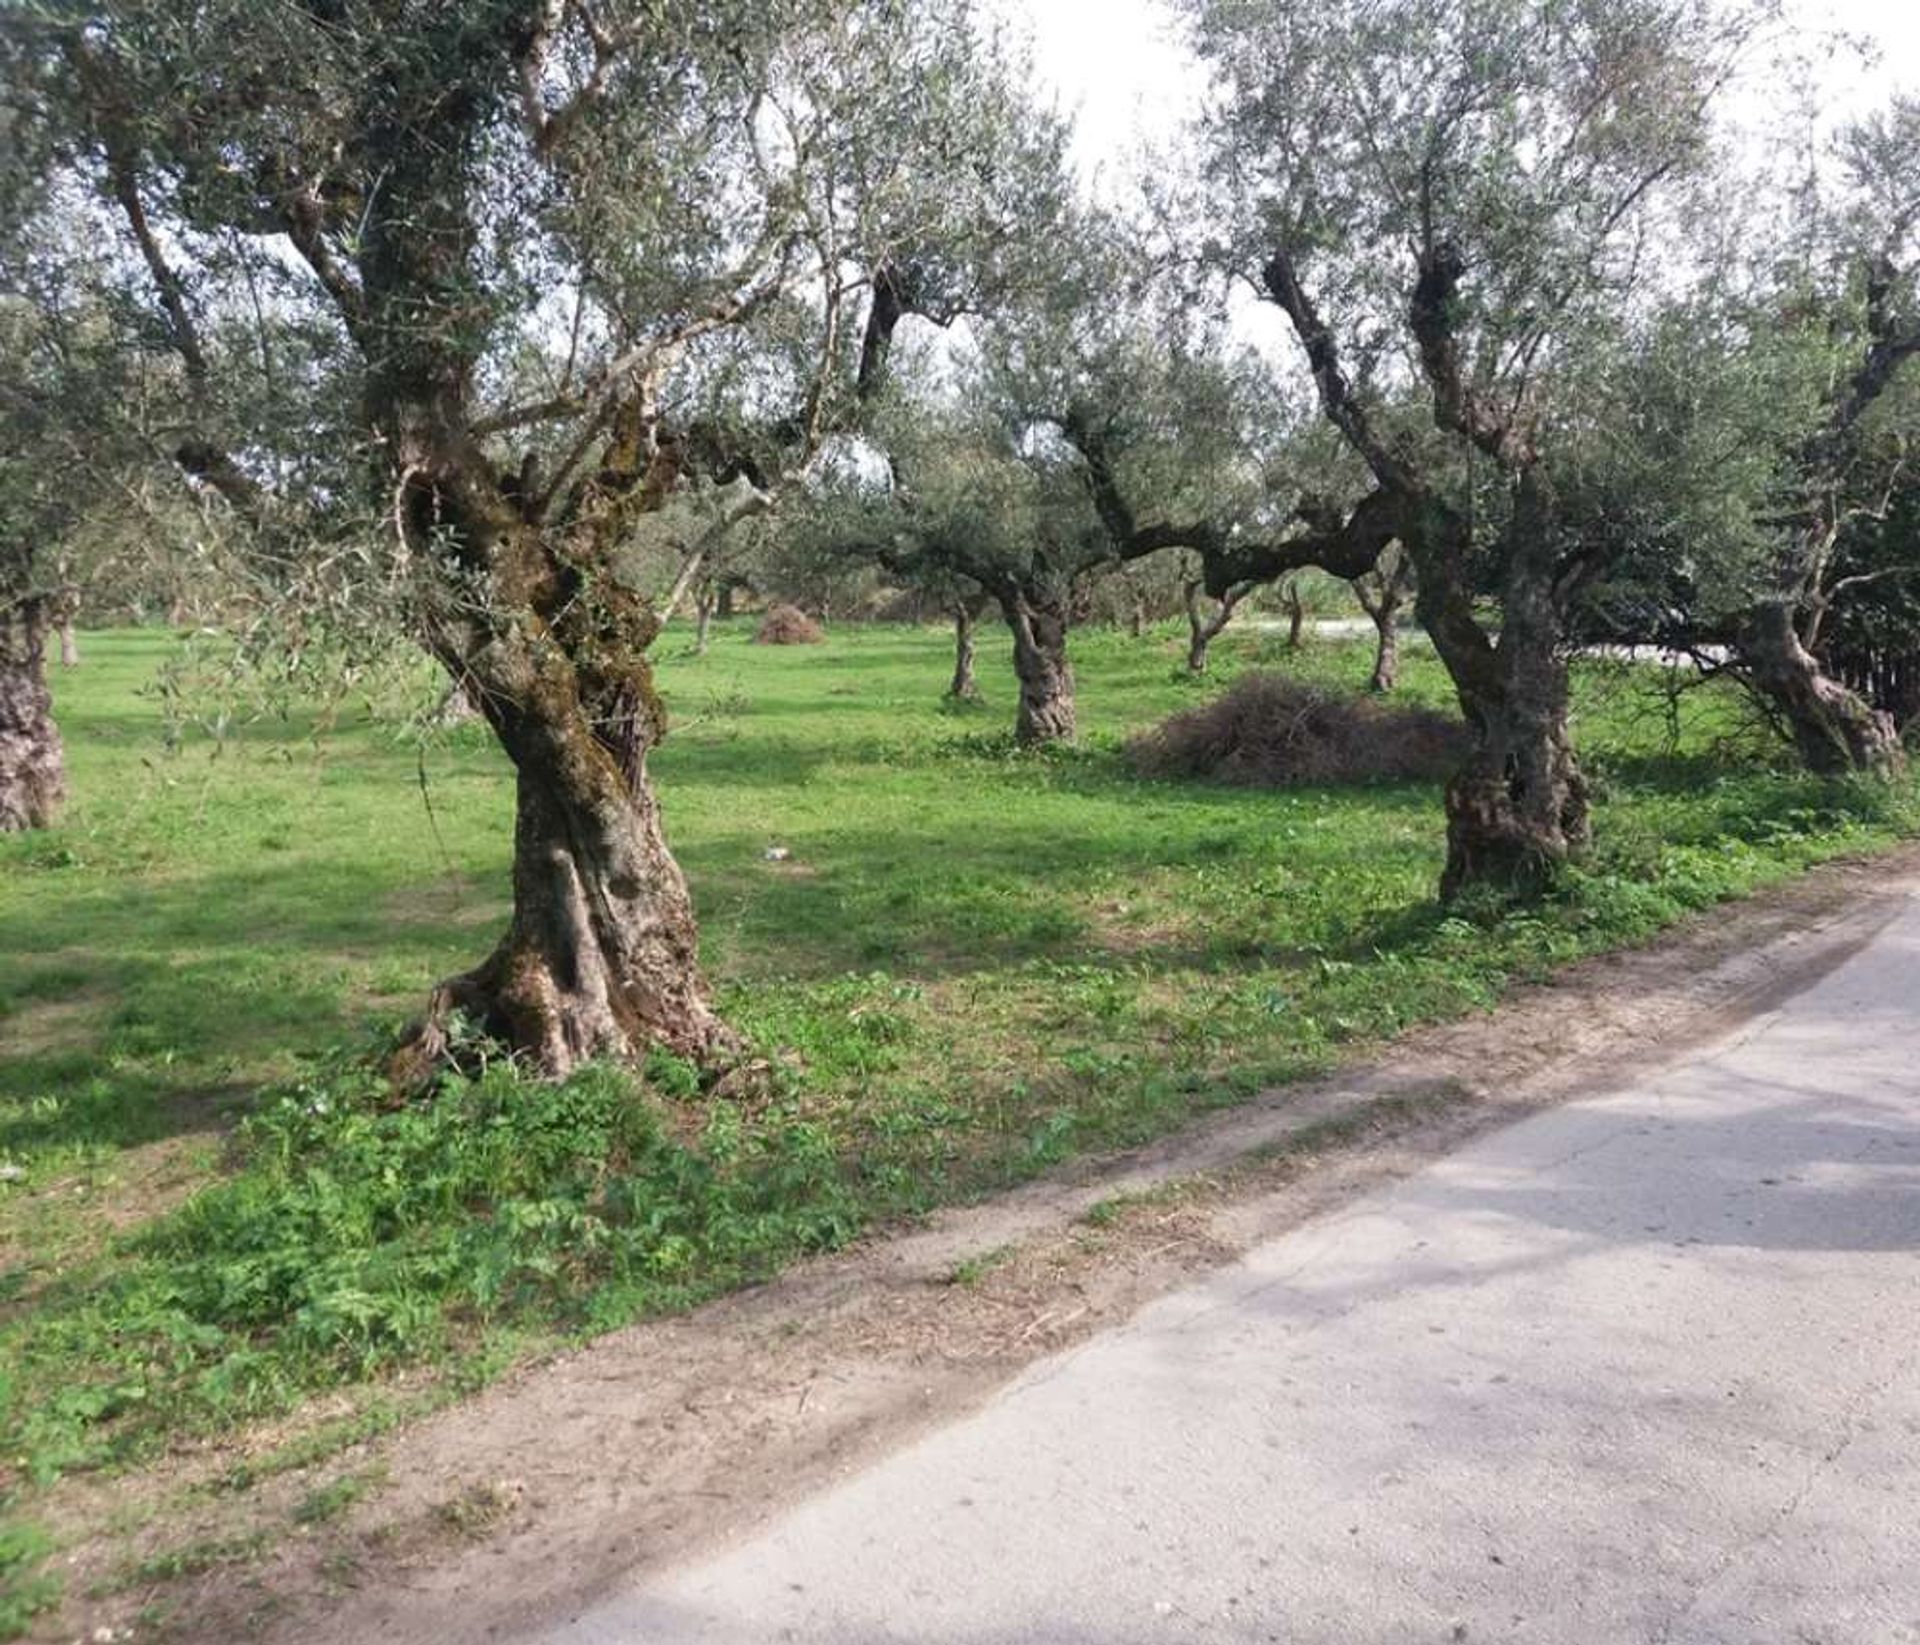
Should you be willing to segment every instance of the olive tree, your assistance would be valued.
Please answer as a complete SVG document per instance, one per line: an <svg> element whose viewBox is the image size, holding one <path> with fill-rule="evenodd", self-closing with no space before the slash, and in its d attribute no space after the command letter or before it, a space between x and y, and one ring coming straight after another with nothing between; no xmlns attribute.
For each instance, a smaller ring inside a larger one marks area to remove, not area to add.
<svg viewBox="0 0 1920 1645"><path fill-rule="evenodd" d="M968 579L997 604L1010 633L1019 688L1015 740L1030 745L1071 739L1078 728L1069 636L1095 579L1158 556L1184 553L1197 581L1230 610L1253 588L1306 565L1323 565L1346 577L1370 571L1392 535L1377 502L1341 507L1306 486L1292 464L1300 452L1252 359L1206 335L1183 338L1167 320L1116 320L1109 302L1065 305L990 337L967 367L897 394L882 425L891 481L880 485L855 477L818 495L815 534L824 551L870 557L899 579Z"/></svg>
<svg viewBox="0 0 1920 1645"><path fill-rule="evenodd" d="M1089 506L1070 452L1043 432L1006 423L988 403L976 377L961 404L895 404L888 446L897 473L912 479L883 489L858 479L817 499L817 534L823 552L880 564L894 580L916 587L976 586L998 607L1012 637L1019 692L1014 735L1024 746L1071 740L1078 727L1067 638L1078 591L1086 579L1117 563L1115 550ZM964 696L971 675L977 605L957 598L955 691Z"/></svg>
<svg viewBox="0 0 1920 1645"><path fill-rule="evenodd" d="M1885 510L1920 433L1912 402L1896 394L1920 353L1920 98L1897 98L1882 112L1850 125L1838 140L1840 183L1831 206L1814 202L1800 242L1815 248L1808 265L1788 271L1794 287L1781 294L1775 324L1795 332L1822 366L1819 391L1783 454L1776 491L1760 517L1771 545L1758 595L1736 630L1734 646L1749 683L1785 723L1807 768L1820 772L1892 769L1904 762L1893 718L1826 671L1819 658L1820 631L1834 600L1842 545L1854 517ZM1898 563L1856 577L1898 573Z"/></svg>
<svg viewBox="0 0 1920 1645"><path fill-rule="evenodd" d="M0 233L0 381L0 832L43 827L55 821L66 794L64 754L45 673L49 650L57 638L62 662L78 663L71 627L87 585L106 582L127 532L140 526L138 505L149 443L140 410L148 397L145 374L113 347L114 327L84 280L36 263L25 247L24 213L17 211ZM7 203L18 206L28 190L9 186Z"/></svg>
<svg viewBox="0 0 1920 1645"><path fill-rule="evenodd" d="M1188 17L1215 89L1201 128L1208 255L1284 314L1304 354L1324 417L1368 469L1374 507L1389 514L1418 580L1416 611L1450 674L1473 737L1469 760L1447 786L1448 851L1443 893L1480 883L1527 887L1582 848L1590 835L1588 791L1570 743L1565 643L1568 608L1597 572L1602 547L1563 530L1555 477L1584 349L1626 319L1659 265L1650 253L1670 191L1708 155L1708 110L1756 25L1753 13L1700 0L1637 0L1604 5L1548 0L1336 0L1306 8L1278 0L1189 0ZM1423 436L1395 411L1416 393L1432 426ZM1478 605L1483 591L1496 599L1497 620Z"/></svg>
<svg viewBox="0 0 1920 1645"><path fill-rule="evenodd" d="M1097 578L1182 549L1197 557L1211 592L1233 604L1253 585L1310 562L1316 549L1364 571L1374 556L1348 544L1346 514L1304 490L1284 461L1291 451L1289 410L1250 351L1231 342L1214 319L1155 286L1146 254L1127 226L1100 212L1082 212L1060 227L1053 263L975 331L973 351L898 387L882 425L891 485L862 499L860 523L841 522L827 533L861 545L897 576L924 577L931 569L975 583L997 604L1011 634L1020 695L1015 737L1028 745L1070 739L1078 728L1068 637Z"/></svg>
<svg viewBox="0 0 1920 1645"><path fill-rule="evenodd" d="M1262 585L1257 579L1247 579L1231 583L1214 596L1207 588L1204 560L1198 554L1182 553L1181 593L1188 629L1186 667L1189 674L1200 675L1207 671L1212 643L1224 632L1242 603Z"/></svg>
<svg viewBox="0 0 1920 1645"><path fill-rule="evenodd" d="M1920 434L1920 377L1906 364L1920 349L1920 310L1916 310L1913 166L1920 158L1920 124L1910 104L1843 131L1831 180L1809 190L1798 167L1795 184L1729 175L1700 228L1699 276L1652 304L1642 321L1589 363L1584 420L1561 478L1562 513L1575 533L1612 544L1605 573L1587 593L1577 620L1596 639L1655 644L1694 655L1704 668L1737 681L1794 746L1808 769L1826 773L1897 768L1903 757L1890 715L1828 664L1830 650L1871 634L1870 650L1898 654L1902 584L1920 575L1920 561L1899 531L1899 503Z"/></svg>
<svg viewBox="0 0 1920 1645"><path fill-rule="evenodd" d="M353 512L336 539L380 560L338 587L345 612L414 636L473 697L513 766L517 794L510 925L490 957L442 985L396 1074L418 1078L442 1053L456 1021L475 1023L550 1071L657 1046L705 1060L730 1046L701 974L689 890L664 838L646 761L667 727L647 657L661 618L627 561L650 516L697 491L713 532L769 510L849 417L907 315L960 309L1043 229L1060 133L1022 104L1019 72L963 0L727 0L679 11L628 0L335 0L262 7L247 0L131 0L103 11L47 0L8 31L11 92L47 162L115 228L128 345L170 353L181 385L171 453L193 484L285 544ZM804 338L733 380L773 455L756 480L723 441L693 426L708 383L762 327ZM307 342L301 369L264 371L222 340L258 315Z"/></svg>
<svg viewBox="0 0 1920 1645"><path fill-rule="evenodd" d="M64 753L45 673L48 644L56 628L68 584L52 552L72 525L70 471L76 454L63 437L62 407L67 378L64 340L36 322L36 315L12 294L0 298L0 344L11 364L0 395L0 435L8 450L0 465L0 833L49 826L60 811L66 792Z"/></svg>

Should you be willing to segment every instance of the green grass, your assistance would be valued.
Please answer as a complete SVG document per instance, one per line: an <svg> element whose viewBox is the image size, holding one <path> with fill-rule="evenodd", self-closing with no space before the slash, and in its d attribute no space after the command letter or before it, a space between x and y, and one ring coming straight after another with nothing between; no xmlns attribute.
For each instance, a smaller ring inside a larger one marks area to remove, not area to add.
<svg viewBox="0 0 1920 1645"><path fill-rule="evenodd" d="M770 1088L740 1108L691 1098L685 1070L657 1061L646 1090L605 1069L544 1090L499 1067L396 1112L343 1053L392 1028L438 977L479 957L504 916L511 801L504 764L477 728L426 749L353 709L322 737L304 710L169 748L149 685L172 642L151 632L92 635L83 668L55 679L75 797L58 830L0 841L0 1166L0 1441L0 1492L23 1510L67 1471L141 1465L173 1439L285 1411L318 1387L375 1385L409 1362L477 1380L532 1344L695 1301L896 1214L991 1190L1086 1149L1132 1141L1336 1061L1351 1044L1492 1003L1506 984L1584 953L1643 939L1675 918L1833 855L1889 844L1913 819L1906 791L1821 784L1738 756L1726 699L1690 697L1674 737L1643 679L1614 667L1580 672L1578 737L1601 794L1596 855L1543 905L1444 912L1431 900L1443 842L1437 793L1417 784L1255 793L1137 781L1116 752L1123 736L1221 686L1271 641L1228 636L1206 686L1179 677L1173 636L1078 638L1084 746L1035 756L1009 746L1013 681L989 643L983 709L944 706L945 637L934 631L837 632L824 647L752 648L741 623L695 660L669 637L660 676L681 727L655 761L670 836L691 876L722 1009L775 1069ZM20 1527L0 1535L3 1637L46 1592L25 1585L39 1545ZM1361 647L1325 645L1274 663L1357 687L1370 661ZM1408 697L1444 704L1445 681L1417 649L1408 659Z"/></svg>

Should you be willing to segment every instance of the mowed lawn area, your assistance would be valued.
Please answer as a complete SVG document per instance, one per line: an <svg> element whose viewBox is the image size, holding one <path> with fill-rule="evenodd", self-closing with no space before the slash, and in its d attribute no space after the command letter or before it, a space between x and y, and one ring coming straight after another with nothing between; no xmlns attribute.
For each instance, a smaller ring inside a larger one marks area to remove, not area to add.
<svg viewBox="0 0 1920 1645"><path fill-rule="evenodd" d="M497 1066L426 1104L395 1109L352 1060L421 1004L434 980L481 957L504 918L511 805L509 771L477 725L421 741L348 699L323 734L303 712L167 739L153 682L175 641L156 631L85 635L83 667L55 677L73 798L58 830L0 841L0 1511L0 1582L24 1616L49 1539L31 1528L60 1479L147 1466L186 1436L216 1437L343 1387L363 1432L399 1381L445 1396L536 1345L686 1303L889 1218L996 1188L1077 1152L1136 1140L1333 1062L1406 1025L1488 1006L1511 979L1649 934L1674 918L1829 856L1891 843L1913 819L1906 790L1825 785L1764 764L1727 696L1695 691L1671 715L1650 674L1595 663L1578 674L1578 737L1600 793L1597 853L1547 904L1520 911L1435 905L1443 827L1437 788L1362 784L1260 792L1139 780L1121 753L1126 736L1208 696L1255 662L1358 690L1371 662L1365 646L1325 641L1291 654L1269 633L1228 634L1205 683L1180 676L1181 634L1077 636L1083 745L1040 755L1011 748L1014 685L998 634L983 629L980 708L944 705L950 638L938 629L838 629L821 646L755 647L741 622L695 659L677 630L661 642L661 681L679 726L654 763L670 837L693 883L707 964L725 1013L766 1066L728 1100L703 1096L690 1069L658 1059L644 1086L605 1070L544 1090ZM1408 658L1406 698L1444 706L1445 680L1418 647Z"/></svg>

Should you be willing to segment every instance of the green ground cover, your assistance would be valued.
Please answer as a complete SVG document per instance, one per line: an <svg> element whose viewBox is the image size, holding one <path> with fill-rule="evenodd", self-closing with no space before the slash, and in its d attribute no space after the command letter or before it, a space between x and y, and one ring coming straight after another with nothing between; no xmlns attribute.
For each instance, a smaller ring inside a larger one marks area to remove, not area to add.
<svg viewBox="0 0 1920 1645"><path fill-rule="evenodd" d="M171 1441L284 1411L321 1386L377 1387L400 1364L439 1366L452 1389L558 1332L598 1329L706 1295L889 1217L996 1188L1081 1151L1137 1139L1335 1060L1408 1024L1488 1006L1511 979L1648 935L1676 917L1833 855L1889 844L1914 822L1909 791L1822 784L1755 759L1726 697L1696 692L1671 720L1644 675L1600 664L1580 670L1578 738L1601 795L1596 856L1543 904L1524 910L1436 907L1443 825L1431 786L1363 785L1261 793L1140 781L1118 753L1123 738L1259 662L1357 688L1371 660L1363 646L1323 643L1291 657L1269 635L1229 635L1204 686L1179 677L1177 635L1079 637L1083 746L1043 755L1011 749L1012 675L989 638L978 710L943 705L947 638L936 630L838 631L822 647L759 648L727 624L704 659L664 641L661 680L680 727L655 762L670 836L691 877L721 1007L771 1069L745 1103L699 1098L689 1069L657 1061L644 1087L604 1069L543 1089L497 1067L424 1106L392 1111L350 1058L421 1002L434 979L479 957L504 916L510 797L505 767L478 727L419 742L350 705L321 736L304 710L168 743L151 684L173 641L150 631L90 635L84 667L56 678L74 797L60 829L0 841L0 1505L0 1636L47 1596L28 1579L45 1547L19 1517L64 1473L145 1463ZM1438 667L1418 649L1408 658L1408 697L1445 704Z"/></svg>

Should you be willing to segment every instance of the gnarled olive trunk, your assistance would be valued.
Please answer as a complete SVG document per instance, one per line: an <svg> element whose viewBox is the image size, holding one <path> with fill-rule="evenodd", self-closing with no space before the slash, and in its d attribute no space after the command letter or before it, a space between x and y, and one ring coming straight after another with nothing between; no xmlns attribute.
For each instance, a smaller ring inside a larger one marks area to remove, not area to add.
<svg viewBox="0 0 1920 1645"><path fill-rule="evenodd" d="M1468 760L1446 788L1447 854L1440 895L1448 900L1474 885L1521 892L1536 890L1589 843L1591 828L1588 787L1574 757L1569 728L1569 683L1554 585L1551 547L1543 531L1512 546L1503 591L1503 620L1498 642L1490 642L1475 619L1465 581L1455 576L1422 574L1418 603L1421 618L1453 680L1473 739Z"/></svg>
<svg viewBox="0 0 1920 1645"><path fill-rule="evenodd" d="M1587 786L1571 751L1564 696L1511 689L1469 719L1475 745L1467 763L1448 784L1445 796L1448 851L1441 886L1442 899L1450 899L1474 884L1521 891L1536 889L1589 843L1590 825Z"/></svg>
<svg viewBox="0 0 1920 1645"><path fill-rule="evenodd" d="M1829 775L1860 772L1895 773L1904 767L1904 753L1894 719L1827 674L1797 632L1791 603L1772 600L1755 611L1744 626L1738 648L1753 687L1784 722L1808 771Z"/></svg>
<svg viewBox="0 0 1920 1645"><path fill-rule="evenodd" d="M1369 690L1378 693L1387 693L1397 689L1399 669L1399 642L1397 626L1393 613L1389 610L1373 614L1377 636L1374 666L1369 681Z"/></svg>
<svg viewBox="0 0 1920 1645"><path fill-rule="evenodd" d="M976 612L966 601L956 601L953 607L955 630L955 667L947 695L957 701L976 701L980 695L975 675L976 643Z"/></svg>
<svg viewBox="0 0 1920 1645"><path fill-rule="evenodd" d="M1301 648L1304 638L1305 611L1304 602L1296 579L1289 579L1284 586L1283 597L1288 614L1288 650L1297 650Z"/></svg>
<svg viewBox="0 0 1920 1645"><path fill-rule="evenodd" d="M1183 595L1189 630L1189 641L1186 662L1188 672L1196 675L1205 673L1208 666L1211 642L1227 628L1238 605L1254 585L1247 583L1228 587L1218 596L1210 613L1204 608L1205 584L1200 577L1190 577L1183 585Z"/></svg>
<svg viewBox="0 0 1920 1645"><path fill-rule="evenodd" d="M1351 585L1358 600L1376 628L1375 660L1368 688L1375 693L1387 693L1397 689L1400 657L1397 620L1405 595L1405 568L1397 562L1390 567L1382 566L1367 578L1355 579Z"/></svg>
<svg viewBox="0 0 1920 1645"><path fill-rule="evenodd" d="M1013 637L1015 670L1020 687L1015 739L1024 747L1073 739L1077 730L1074 679L1067 653L1068 614L1063 600L1017 592L999 597L1003 613Z"/></svg>
<svg viewBox="0 0 1920 1645"><path fill-rule="evenodd" d="M731 1042L712 1009L698 963L696 923L685 879L665 841L645 759L665 728L644 656L630 658L614 680L554 650L507 634L483 648L465 664L478 677L481 708L515 766L516 812L512 873L513 909L508 929L484 963L438 988L424 1028L402 1054L428 1068L445 1054L454 1013L557 1076L596 1056L630 1060L657 1046L702 1061Z"/></svg>
<svg viewBox="0 0 1920 1645"><path fill-rule="evenodd" d="M49 600L41 595L17 599L0 614L0 832L16 832L50 825L65 798L64 755L45 678L45 652L51 613Z"/></svg>
<svg viewBox="0 0 1920 1645"><path fill-rule="evenodd" d="M480 965L437 988L425 1020L394 1057L395 1083L418 1087L453 1053L457 1019L493 1038L549 1075L560 1077L592 1057L633 1061L658 1047L703 1062L731 1049L732 1038L713 1011L698 962L696 925L686 882L665 841L646 762L667 728L647 655L662 621L614 563L626 523L651 500L642 476L631 479L608 464L602 490L580 517L553 527L526 521L511 498L493 488L491 469L462 460L462 447L430 424L395 446L419 452L403 495L410 525L422 532L443 521L444 540L475 572L483 597L429 593L418 615L428 646L474 701L514 767L516 796L511 918L495 949ZM641 476L646 454L631 448L626 467Z"/></svg>
<svg viewBox="0 0 1920 1645"><path fill-rule="evenodd" d="M1193 621L1190 616L1189 637L1186 664L1188 672L1196 675L1203 674L1207 671L1213 634L1201 623Z"/></svg>

